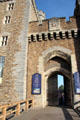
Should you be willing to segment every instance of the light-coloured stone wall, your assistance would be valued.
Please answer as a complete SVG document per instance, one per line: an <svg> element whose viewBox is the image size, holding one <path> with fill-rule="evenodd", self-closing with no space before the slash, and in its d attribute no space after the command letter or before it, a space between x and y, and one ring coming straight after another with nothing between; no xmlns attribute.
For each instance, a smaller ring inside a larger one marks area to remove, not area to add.
<svg viewBox="0 0 80 120"><path fill-rule="evenodd" d="M15 87L17 88L15 88L19 96L19 98L20 100L25 99L26 99L26 92L27 94L26 90L27 82L26 84L27 74L27 57L28 47L28 43L27 36L28 26L30 11L30 6L31 4L29 0L26 0L22 5L20 2L18 3L19 7L22 6L24 7L23 14L22 12L23 16L22 14L22 20L21 25L22 23L22 28L20 32L20 35L19 35L17 40L20 45L21 49L20 51L15 54L15 59L14 66L15 64L18 65L14 67L13 75L16 76L15 83ZM20 17L21 19L21 16Z"/></svg>
<svg viewBox="0 0 80 120"><path fill-rule="evenodd" d="M37 21L38 19L38 14L35 2L36 1L32 0L30 7L30 13L29 22L33 21Z"/></svg>

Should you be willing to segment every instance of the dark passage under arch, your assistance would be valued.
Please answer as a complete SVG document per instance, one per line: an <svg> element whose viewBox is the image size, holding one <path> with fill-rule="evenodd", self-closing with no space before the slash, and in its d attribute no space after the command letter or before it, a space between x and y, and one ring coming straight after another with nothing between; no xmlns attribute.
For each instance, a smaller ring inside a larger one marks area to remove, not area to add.
<svg viewBox="0 0 80 120"><path fill-rule="evenodd" d="M48 86L47 97L48 105L53 106L57 105L72 106L72 94L71 83L71 79L70 79L63 74L59 72L56 72L54 73L50 76L49 77L47 83L48 81ZM62 94L64 94L63 98L64 96L63 100L64 98L63 103L59 103L63 101L60 101L59 96L58 83L58 79L57 75L62 75L64 79L64 93Z"/></svg>

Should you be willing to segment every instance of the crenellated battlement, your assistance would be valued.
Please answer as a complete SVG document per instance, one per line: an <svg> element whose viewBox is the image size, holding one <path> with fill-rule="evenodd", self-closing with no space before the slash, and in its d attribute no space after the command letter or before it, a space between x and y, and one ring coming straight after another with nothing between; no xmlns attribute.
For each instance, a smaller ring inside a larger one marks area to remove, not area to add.
<svg viewBox="0 0 80 120"><path fill-rule="evenodd" d="M36 34L32 34L28 36L28 40L30 44L32 42L43 41L41 40L45 41L50 40L56 39L54 40L64 39L68 39L80 37L80 30L75 29L73 30L67 30L61 31L51 32L47 32Z"/></svg>
<svg viewBox="0 0 80 120"><path fill-rule="evenodd" d="M39 24L39 21L34 21L29 23L29 32L28 30L29 36L31 34L35 34L36 32L36 34L40 33L49 32L59 32L64 31L77 29L77 27L76 18L74 17L70 17L69 21L66 21L66 18L54 18L43 20L41 24Z"/></svg>
<svg viewBox="0 0 80 120"><path fill-rule="evenodd" d="M67 22L65 17L61 18L55 18L47 19L42 21L42 25L41 23L40 25L38 21L32 22L29 23L29 27L28 38L29 43L32 42L45 40L45 41L49 40L53 40L53 39L57 40L62 39L66 39L66 38L68 39L75 38L79 37L80 32L79 27L77 30L76 18L74 17L70 17L69 22L68 20Z"/></svg>
<svg viewBox="0 0 80 120"><path fill-rule="evenodd" d="M71 23L75 21L76 21L76 17L74 16L70 16L68 21L66 18L67 17L54 17L47 19L43 20L42 23L46 21L49 21L53 19L60 20L60 22L65 22L66 24ZM39 21L32 21L31 20L30 24L34 23L35 22L35 23Z"/></svg>

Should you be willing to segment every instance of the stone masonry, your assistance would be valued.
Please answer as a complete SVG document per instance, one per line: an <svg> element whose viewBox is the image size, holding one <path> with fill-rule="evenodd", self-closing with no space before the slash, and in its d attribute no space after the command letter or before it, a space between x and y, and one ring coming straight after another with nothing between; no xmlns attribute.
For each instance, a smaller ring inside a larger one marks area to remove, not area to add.
<svg viewBox="0 0 80 120"><path fill-rule="evenodd" d="M28 45L27 34L29 19L30 8L31 2L30 0L11 0L9 1L4 1L0 2L0 37L7 35L8 37L8 44L5 46L0 47L0 54L1 56L5 56L5 64L3 73L3 77L2 84L0 84L0 103L3 104L4 104L17 101L17 100L21 100L26 98L26 80L27 70L26 72L27 64L27 51ZM10 23L3 23L6 21L4 21L6 16L10 16ZM9 5L13 3L14 5L12 9L9 9L9 7L11 6Z"/></svg>
<svg viewBox="0 0 80 120"><path fill-rule="evenodd" d="M4 65L2 81L0 84L0 104L4 104L16 102L17 101L26 99L27 95L27 91L26 93L27 87L27 62L28 44L28 27L29 21L37 21L38 19L38 12L39 12L36 7L35 2L34 0L0 0L0 56L5 56L5 65ZM3 44L3 43L5 43L4 47Z"/></svg>
<svg viewBox="0 0 80 120"><path fill-rule="evenodd" d="M80 95L76 95L74 92L74 85L73 74L78 71L76 56L75 43L75 41L77 41L79 37L80 32L79 31L80 27L78 28L76 19L76 15L72 17L71 16L69 21L66 21L66 18L56 18L46 19L42 21L42 24L39 24L39 21L33 21L29 23L28 40L29 40L28 53L28 80L27 85L28 83L27 89L27 93L28 97L33 96L31 93L32 92L32 88L30 87L32 84L32 75L36 73L40 73L42 76L42 91L40 95L34 95L35 102L35 106L37 106L39 107L47 105L47 101L46 95L47 97L46 88L46 83L50 73L55 71L62 72L60 73L67 75L64 77L68 77L70 79L70 83L65 84L70 86L70 94L72 102L72 106L74 106L74 102L75 103L80 100ZM56 56L57 57L55 61L56 62L52 61L53 58L54 60ZM76 48L76 49L80 50L77 48ZM64 62L66 61L67 63ZM66 87L68 87L67 85ZM79 52L78 53L79 55ZM54 84L55 86L55 83Z"/></svg>
<svg viewBox="0 0 80 120"><path fill-rule="evenodd" d="M70 106L74 107L75 103L79 101L80 97L80 95L79 94L75 94L74 89L74 80L73 76L75 72L80 72L80 54L79 56L80 49L79 45L80 33L80 1L76 0L76 7L74 11L74 16L70 17L69 21L66 21L66 18L56 18L46 19L45 17L45 13L41 11L38 10L35 3L35 0L1 0L0 3L0 56L5 56L5 63L3 71L2 81L0 84L0 104L4 104L11 103L21 100L32 97L34 98L35 107L44 107L48 105L47 100L48 93L47 92L48 88L50 88L49 83L49 78L55 78L54 82L52 82L54 87L54 91L57 91L57 79L55 75L60 73L64 76L65 80L65 90L66 96L68 96L66 99L67 103L70 103ZM41 94L39 95L32 95L32 76L36 73L42 74L41 75ZM54 97L54 101L55 103L55 99ZM4 45L2 44L5 43Z"/></svg>

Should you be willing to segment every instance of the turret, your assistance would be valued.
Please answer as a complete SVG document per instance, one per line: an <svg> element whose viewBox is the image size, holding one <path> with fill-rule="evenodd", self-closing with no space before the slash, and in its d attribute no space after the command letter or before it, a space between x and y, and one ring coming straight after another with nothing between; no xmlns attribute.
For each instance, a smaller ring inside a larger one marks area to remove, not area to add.
<svg viewBox="0 0 80 120"><path fill-rule="evenodd" d="M74 12L74 16L79 17L80 17L80 0L76 0L76 6Z"/></svg>

